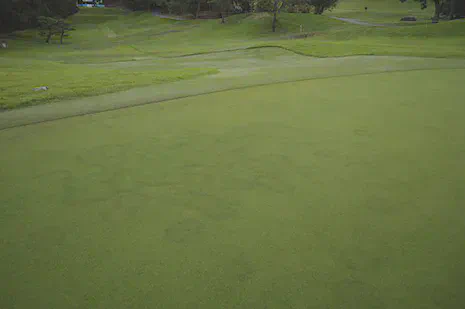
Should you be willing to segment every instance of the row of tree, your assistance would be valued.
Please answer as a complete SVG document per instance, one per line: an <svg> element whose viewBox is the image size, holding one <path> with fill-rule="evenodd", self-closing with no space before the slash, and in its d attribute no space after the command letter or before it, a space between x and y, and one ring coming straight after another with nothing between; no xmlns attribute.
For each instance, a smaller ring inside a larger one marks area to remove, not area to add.
<svg viewBox="0 0 465 309"><path fill-rule="evenodd" d="M123 0L123 4L127 7L133 10L159 10L165 13L184 15L190 15L194 18L200 18L200 12L208 12L212 16L220 17L224 24L226 15L237 13L256 12L271 12L273 15L272 30L275 31L277 23L277 16L279 12L284 10L292 12L303 12L307 13L311 11L317 14L321 14L326 10L331 9L336 6L338 0Z"/></svg>
<svg viewBox="0 0 465 309"><path fill-rule="evenodd" d="M235 13L256 12L261 12L265 11L273 13L273 32L276 28L277 15L281 10L286 10L294 12L308 12L312 11L316 14L322 14L324 10L329 9L335 6L338 0L106 0L104 4L109 4L117 2L133 10L159 10L167 13L183 15L191 15L195 18L199 17L201 12L208 13L210 16L219 17L225 22L225 16ZM15 30L39 26L53 28L53 33L60 31L55 29L63 29L63 25L60 20L78 11L76 4L76 0L0 0L0 32L9 32ZM41 17L53 18L60 22L54 22L50 19L38 18Z"/></svg>
<svg viewBox="0 0 465 309"><path fill-rule="evenodd" d="M220 14L223 9L229 13L240 13L256 11L273 11L274 4L274 0L122 0L123 5L133 10L149 10L158 9L167 13L176 14L191 14L194 18L198 17L200 11L218 12ZM327 9L335 6L338 0L283 0L281 8L288 10L292 10L292 12L308 12L312 11L316 14L322 14ZM107 0L110 3L115 1Z"/></svg>
<svg viewBox="0 0 465 309"><path fill-rule="evenodd" d="M276 30L278 13L282 11L299 12L313 12L320 15L326 10L331 9L337 4L338 0L106 0L105 4L117 2L133 10L157 10L167 13L183 15L191 15L195 18L200 17L200 12L207 12L210 16L219 17L225 22L225 16L235 13L254 12L269 12L273 13L272 31ZM60 20L77 12L76 0L0 0L0 32L4 32L38 26L40 24L44 25L44 20L39 16L52 17L60 22L53 23L49 19L46 25L53 24L53 32L60 32L64 25ZM465 15L465 0L415 0L420 3L422 8L426 8L429 1L434 3L435 10L434 19L445 17L452 19ZM408 0L399 0L403 2Z"/></svg>

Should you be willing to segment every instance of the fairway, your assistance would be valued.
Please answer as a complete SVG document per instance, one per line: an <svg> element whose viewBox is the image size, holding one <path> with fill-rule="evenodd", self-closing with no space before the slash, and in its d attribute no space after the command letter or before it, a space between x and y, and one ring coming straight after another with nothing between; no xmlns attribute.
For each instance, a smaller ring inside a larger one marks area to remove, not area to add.
<svg viewBox="0 0 465 309"><path fill-rule="evenodd" d="M465 190L465 105L464 68L425 68L414 63L419 59L405 62L403 67L411 66L411 71L378 72L373 70L353 76L315 76L312 80L293 81L219 92L1 130L0 183L0 308L334 308L459 309L464 307L463 281L465 274L464 220ZM382 68L388 71L396 61L386 59ZM201 78L221 80L222 73Z"/></svg>

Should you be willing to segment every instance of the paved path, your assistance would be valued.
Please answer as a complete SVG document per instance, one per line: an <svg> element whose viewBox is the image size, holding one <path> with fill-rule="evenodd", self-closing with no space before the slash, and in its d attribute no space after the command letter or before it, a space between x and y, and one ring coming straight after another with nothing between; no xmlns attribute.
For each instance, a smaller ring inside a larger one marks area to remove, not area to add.
<svg viewBox="0 0 465 309"><path fill-rule="evenodd" d="M167 19L178 20L178 21L182 20L186 20L186 18L180 16L172 15L167 15L161 14L161 13L156 11L152 11L152 16L154 16Z"/></svg>
<svg viewBox="0 0 465 309"><path fill-rule="evenodd" d="M355 19L348 18L344 18L332 16L330 18L336 19L342 21L358 25L368 26L375 27L391 27L394 25L380 24L376 24L362 21Z"/></svg>

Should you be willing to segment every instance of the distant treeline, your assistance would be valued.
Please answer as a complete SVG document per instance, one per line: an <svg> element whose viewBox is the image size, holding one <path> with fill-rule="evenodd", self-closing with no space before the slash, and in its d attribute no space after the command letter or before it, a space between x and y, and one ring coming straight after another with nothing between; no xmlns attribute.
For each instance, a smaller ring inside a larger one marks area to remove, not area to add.
<svg viewBox="0 0 465 309"><path fill-rule="evenodd" d="M140 10L152 11L156 10L166 13L185 15L190 15L197 19L201 12L213 17L223 17L227 15L237 13L266 11L271 12L283 11L321 14L324 10L331 9L337 4L338 0L104 0L104 5L119 5L135 11ZM77 12L76 0L0 0L0 32L8 32L37 26L39 16L59 18L64 18ZM465 16L465 0L413 0L420 3L423 8L433 4L435 11L434 18L444 17L451 19ZM403 2L408 0L399 0Z"/></svg>
<svg viewBox="0 0 465 309"><path fill-rule="evenodd" d="M336 6L338 0L119 0L122 5L132 10L158 10L165 13L184 15L190 15L195 18L199 17L200 12L209 14L211 16L222 16L236 13L259 12L273 12L277 7L280 11L295 12L322 14L324 10L330 9ZM114 3L117 1L113 0L109 3Z"/></svg>
<svg viewBox="0 0 465 309"><path fill-rule="evenodd" d="M169 13L176 14L198 16L200 11L204 12L219 13L238 13L256 11L268 11L272 12L276 2L280 2L281 11L298 12L321 14L324 10L333 8L337 4L338 0L107 0L108 3L118 3L132 10L158 10ZM434 18L447 18L452 19L465 16L465 0L413 0L419 2L422 8L426 8L428 5L433 6L435 11ZM402 2L408 1L406 0L399 0Z"/></svg>

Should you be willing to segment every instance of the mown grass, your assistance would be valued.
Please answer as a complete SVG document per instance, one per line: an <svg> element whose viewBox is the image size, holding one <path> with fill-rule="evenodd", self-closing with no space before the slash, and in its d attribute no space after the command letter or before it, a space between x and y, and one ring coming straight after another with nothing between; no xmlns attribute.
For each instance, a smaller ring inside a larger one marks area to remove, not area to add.
<svg viewBox="0 0 465 309"><path fill-rule="evenodd" d="M370 28L348 24L322 16L281 14L279 32L271 34L269 14L232 16L224 26L214 21L173 21L116 10L84 10L73 18L77 30L65 45L44 45L33 30L16 33L8 50L0 50L0 96L9 95L2 103L11 108L42 103L52 103L0 113L0 308L367 308L463 308L464 248L465 163L464 45L462 21L400 28ZM357 56L353 55L431 56L456 59ZM79 96L130 88L134 89L84 99ZM306 39L292 39L299 31L300 23L311 36ZM49 93L33 93L31 87L48 84ZM44 122L86 113L91 115ZM61 99L78 96L72 102ZM156 102L132 108L124 107Z"/></svg>
<svg viewBox="0 0 465 309"><path fill-rule="evenodd" d="M463 69L425 72L406 72L324 79L231 91L0 131L0 189L0 307L5 308L230 308L384 308L411 309L460 308L465 302L463 287L465 251L464 246L465 165L463 160L465 135Z"/></svg>
<svg viewBox="0 0 465 309"><path fill-rule="evenodd" d="M217 20L201 20L177 21L155 17L148 13L131 13L118 9L83 9L80 13L70 18L77 29L64 45L44 43L35 29L16 33L10 37L10 49L0 51L0 83L2 91L0 98L0 108L7 109L50 102L61 99L95 95L134 87L166 82L214 73L212 69L199 64L187 70L177 65L176 60L170 58L193 54L262 47L280 47L303 55L319 57L334 57L356 55L382 55L465 58L465 25L464 21L442 22L437 25L427 24L405 27L367 27L350 24L332 19L327 16L315 16L311 14L280 14L277 34L270 31L271 16L267 13L230 16L224 26ZM416 3L373 2L369 12L392 12L397 13L419 9ZM115 69L111 63L146 60L158 64L149 68ZM347 1L342 2L338 8L329 14L344 16L339 13L351 12L364 5L363 1ZM43 85L50 87L50 91L45 93L32 92L32 88ZM308 37L299 39L301 24ZM94 64L108 64L97 68ZM25 63L31 64L26 70ZM373 13L373 18L379 18Z"/></svg>
<svg viewBox="0 0 465 309"><path fill-rule="evenodd" d="M245 47L271 40L280 41L285 45L287 40L299 33L300 25L311 37L303 41L309 45L307 53L311 55L314 44L320 44L322 49L327 51L328 55L338 54L325 46L327 41L338 43L360 38L371 41L371 45L380 45L375 54L392 54L396 52L395 39L404 40L411 40L413 45L420 44L426 47L442 44L454 56L464 50L464 41L465 25L464 21L444 22L437 25L427 24L420 24L416 26L395 28L369 27L358 26L330 19L326 16L315 16L307 14L280 14L280 26L276 34L271 33L270 28L271 18L270 14L240 15L230 17L227 24L221 25L217 20L187 21L175 21L157 18L147 13L131 13L126 15L122 13L109 15L114 19L107 20L108 15L99 15L94 11L85 10L72 18L76 24L78 31L73 33L73 39L65 46L45 46L32 32L27 32L11 43L13 51L8 52L8 56L28 57L33 53L37 57L64 59L68 61L83 59L90 59L95 55L95 61L104 61L104 57L116 60L123 57L151 55L169 56ZM340 55L364 53L347 47ZM419 55L421 47L408 52L412 56ZM100 23L91 21L100 17L105 18ZM449 43L444 44L443 38L449 39ZM317 52L315 56L321 56L324 52ZM372 52L367 48L365 54ZM328 14L337 14L337 10ZM446 51L443 56L450 56ZM401 51L402 56L407 53Z"/></svg>
<svg viewBox="0 0 465 309"><path fill-rule="evenodd" d="M272 48L268 47L233 51L203 54L170 59L151 58L143 60L106 63L87 65L93 68L106 68L110 66L113 70L130 72L139 70L150 71L166 70L172 67L186 69L200 67L208 67L218 72L191 79L178 81L173 83L160 83L102 96L79 98L66 102L60 102L38 106L32 109L21 109L0 114L0 129L77 115L106 111L118 108L138 105L207 93L274 83L279 83L300 80L327 78L338 76L351 76L387 72L395 72L399 71L451 69L465 68L465 59L452 59L372 56L363 56L314 58L296 54L279 48Z"/></svg>

